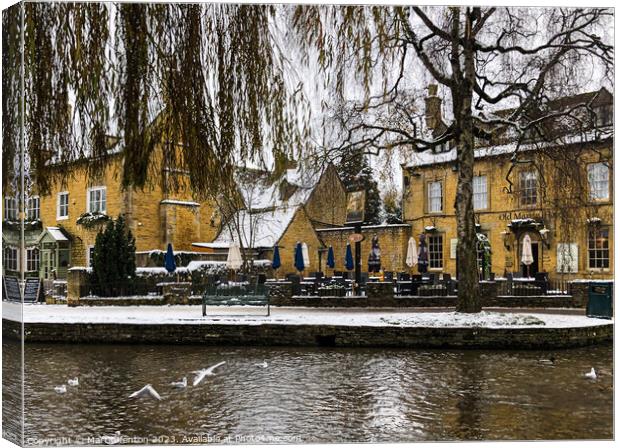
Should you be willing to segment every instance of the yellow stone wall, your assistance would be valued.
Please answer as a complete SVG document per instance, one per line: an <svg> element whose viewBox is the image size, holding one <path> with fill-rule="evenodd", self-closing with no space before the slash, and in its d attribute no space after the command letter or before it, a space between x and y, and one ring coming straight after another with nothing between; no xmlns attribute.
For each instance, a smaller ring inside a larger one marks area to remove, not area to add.
<svg viewBox="0 0 620 448"><path fill-rule="evenodd" d="M557 277L557 243L576 243L578 247L578 273L568 275L572 278L613 278L614 257L613 252L613 170L610 170L610 200L585 206L576 205L569 212L569 220L561 220L559 210L553 207L554 199L565 192L556 185L556 180L551 175L545 179L546 187L539 180L538 205L533 208L521 207L518 203L518 176L521 170L532 169L525 166L518 166L510 176L514 193L508 192L509 182L505 179L511 165L509 156L497 156L492 158L476 159L474 175L487 175L488 209L475 211L482 232L488 235L492 250L492 272L502 276L507 272L520 272L519 248L520 244L507 226L512 219L544 217L545 227L549 229L547 243L539 242L539 270L549 272L550 277ZM437 234L443 235L443 272L456 273L456 259L451 257L450 240L457 238L456 229L455 205L457 174L452 168L452 163L439 165L418 167L403 172L403 215L406 222L412 224L412 234L418 239L428 225L435 227ZM587 241L588 226L586 219L594 216L599 217L610 231L610 268L606 270L590 270L588 266ZM443 180L443 213L430 213L427 209L427 183L435 180ZM599 160L595 151L583 154L579 162L583 169L582 175L586 176L586 164ZM528 232L533 242L542 240L538 231ZM597 150L609 154L610 147Z"/></svg>
<svg viewBox="0 0 620 448"><path fill-rule="evenodd" d="M115 219L120 213L124 215L135 238L137 251L145 251L155 249L165 250L167 243L172 243L175 250L192 250L191 242L202 241L211 241L217 233L219 222L214 220L214 206L208 201L195 199L188 187L176 192L166 193L162 187L161 177L166 175L161 167L153 169L153 173L159 173L160 179L153 179L152 185L139 189L122 190L119 177L121 172L122 160L120 155L111 160L104 173L98 178L88 179L85 165L76 163L62 169L70 169L71 173L65 185L57 184L53 186L49 195L41 196L41 219L44 227L59 226L66 230L73 238L71 244L71 266L78 266L87 264L87 247L94 245L97 233L105 224L87 228L76 223L79 216L87 210L87 192L89 187L98 186L106 186L106 214ZM63 191L69 192L69 217L65 219L57 219L57 194ZM196 205L168 204L160 203L165 199L196 203ZM159 159L156 153L154 160L157 165Z"/></svg>
<svg viewBox="0 0 620 448"><path fill-rule="evenodd" d="M346 218L346 190L333 165L329 165L310 197L305 207L308 215L316 225L343 226Z"/></svg>
<svg viewBox="0 0 620 448"><path fill-rule="evenodd" d="M362 272L368 271L368 256L370 252L373 236L377 235L381 252L381 266L384 271L408 272L409 268L405 265L407 245L410 234L410 225L386 225L384 226L373 226L363 227L361 232L364 237L361 246L361 252ZM323 255L323 270L330 276L334 270L341 271L346 270L344 266L345 262L346 246L349 236L354 233L354 227L345 227L338 229L319 229L318 234L326 247L333 246L336 266L333 270L326 268L327 252ZM355 247L354 242L351 248L355 257Z"/></svg>
<svg viewBox="0 0 620 448"><path fill-rule="evenodd" d="M310 261L310 265L306 267L304 272L306 275L310 273L318 270L318 249L322 248L322 244L318 237L306 212L301 206L295 214L288 227L278 242L281 260L281 267L279 270L279 275L295 272L294 261L294 253L297 242L305 242L308 246L308 253Z"/></svg>

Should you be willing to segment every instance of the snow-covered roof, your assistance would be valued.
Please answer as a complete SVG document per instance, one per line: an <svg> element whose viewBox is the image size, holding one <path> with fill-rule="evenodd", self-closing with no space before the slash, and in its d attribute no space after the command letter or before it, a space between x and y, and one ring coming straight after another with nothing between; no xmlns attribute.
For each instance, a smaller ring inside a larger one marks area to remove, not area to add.
<svg viewBox="0 0 620 448"><path fill-rule="evenodd" d="M302 205L306 203L321 177L323 171L318 171L314 169L295 168L287 170L281 177L274 181L270 177L269 173L265 172L244 173L244 174L237 176L237 185L245 204L248 209L259 210L276 207ZM292 187L292 191L284 197L282 194L282 185Z"/></svg>
<svg viewBox="0 0 620 448"><path fill-rule="evenodd" d="M232 243L228 242L194 242L193 241L192 246L204 248L217 249L228 249Z"/></svg>
<svg viewBox="0 0 620 448"><path fill-rule="evenodd" d="M225 244L227 247L234 242L238 243L241 247L246 248L273 247L281 238L294 216L299 207L279 207L272 210L255 213L250 213L246 210L238 211L230 223L224 226L222 230L215 240L211 244L221 245ZM206 243L194 243L194 245Z"/></svg>
<svg viewBox="0 0 620 448"><path fill-rule="evenodd" d="M613 137L613 127L609 127L602 129L589 131L585 133L576 134L562 138L561 143L549 142L539 142L522 144L519 149L520 152L535 150L557 146L590 142L601 141ZM403 166L410 168L440 164L451 162L457 160L457 151L455 147L450 150L443 152L435 152L431 149L413 154L410 161ZM508 144L481 147L474 149L474 155L476 159L496 156L513 153L516 150L517 142L506 143Z"/></svg>
<svg viewBox="0 0 620 448"><path fill-rule="evenodd" d="M61 241L68 241L67 237L59 227L46 227L45 229L39 237L39 241L47 234L49 234L54 240L58 242Z"/></svg>

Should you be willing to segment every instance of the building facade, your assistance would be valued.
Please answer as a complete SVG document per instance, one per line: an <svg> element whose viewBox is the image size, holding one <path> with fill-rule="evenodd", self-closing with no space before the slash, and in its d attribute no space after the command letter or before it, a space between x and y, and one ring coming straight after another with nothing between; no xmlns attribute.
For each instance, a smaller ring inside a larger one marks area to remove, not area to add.
<svg viewBox="0 0 620 448"><path fill-rule="evenodd" d="M500 277L510 272L517 276L532 276L538 272L547 272L551 278L612 278L614 262L613 245L614 234L613 215L613 97L606 89L563 99L563 105L586 101L597 114L595 126L589 130L576 133L566 133L551 142L526 141L517 149L516 143L507 137L486 145L482 143L476 148L473 187L474 210L480 233L489 240L491 251L491 272ZM436 151L428 150L414 155L411 162L403 165L403 219L412 226L412 235L426 234L430 258L429 269L436 272L458 273L456 258L457 235L455 209L457 178L456 149L447 147ZM523 240L527 234L531 238L533 263L528 266L522 263Z"/></svg>

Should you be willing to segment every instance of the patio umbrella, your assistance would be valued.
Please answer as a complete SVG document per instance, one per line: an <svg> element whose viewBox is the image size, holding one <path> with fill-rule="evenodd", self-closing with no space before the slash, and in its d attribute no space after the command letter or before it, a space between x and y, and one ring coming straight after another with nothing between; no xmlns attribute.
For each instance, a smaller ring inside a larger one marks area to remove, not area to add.
<svg viewBox="0 0 620 448"><path fill-rule="evenodd" d="M328 250L327 261L327 265L330 269L334 269L335 265L334 253L333 248L331 245Z"/></svg>
<svg viewBox="0 0 620 448"><path fill-rule="evenodd" d="M426 242L426 237L423 233L420 236L420 246L418 250L418 272L423 274L428 272L428 250Z"/></svg>
<svg viewBox="0 0 620 448"><path fill-rule="evenodd" d="M227 267L235 271L239 269L243 265L243 260L241 254L239 245L237 243L233 243L229 248L228 252L227 263Z"/></svg>
<svg viewBox="0 0 620 448"><path fill-rule="evenodd" d="M409 238L409 243L407 243L407 257L405 261L410 268L413 268L418 262L418 250L415 243L415 237Z"/></svg>
<svg viewBox="0 0 620 448"><path fill-rule="evenodd" d="M302 254L304 263L304 267L306 267L306 268L310 266L310 262L308 248L307 244L305 242L303 243L302 244Z"/></svg>
<svg viewBox="0 0 620 448"><path fill-rule="evenodd" d="M534 261L532 252L532 248L531 239L529 234L525 234L522 244L522 251L521 262L526 266L527 276L529 278L529 267Z"/></svg>
<svg viewBox="0 0 620 448"><path fill-rule="evenodd" d="M164 266L168 273L172 273L175 272L176 268L176 264L172 246L170 242L167 247L167 249L166 253L164 257Z"/></svg>
<svg viewBox="0 0 620 448"><path fill-rule="evenodd" d="M352 251L350 243L347 243L346 250L345 261L345 265L346 269L350 271L354 269L354 264Z"/></svg>
<svg viewBox="0 0 620 448"><path fill-rule="evenodd" d="M413 268L418 262L418 258L417 249L415 241L416 240L412 237L409 238L406 259L406 263L409 268Z"/></svg>
<svg viewBox="0 0 620 448"><path fill-rule="evenodd" d="M296 269L301 273L304 269L305 265L304 264L302 245L299 241L296 245L295 249L294 260L294 265Z"/></svg>
<svg viewBox="0 0 620 448"><path fill-rule="evenodd" d="M281 262L278 245L275 245L273 250L273 254L272 267L275 271L277 271L281 265Z"/></svg>
<svg viewBox="0 0 620 448"><path fill-rule="evenodd" d="M378 236L376 234L372 239L372 247L368 257L368 271L376 273L381 270L381 254L379 244Z"/></svg>

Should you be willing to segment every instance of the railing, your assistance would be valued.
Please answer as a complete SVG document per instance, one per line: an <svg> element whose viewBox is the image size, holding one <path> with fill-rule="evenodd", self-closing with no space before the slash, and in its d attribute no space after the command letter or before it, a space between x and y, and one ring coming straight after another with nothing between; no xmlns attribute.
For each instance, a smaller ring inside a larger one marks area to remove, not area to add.
<svg viewBox="0 0 620 448"><path fill-rule="evenodd" d="M267 306L267 316L270 316L270 306L265 284L257 284L231 283L229 284L213 284L207 285L202 296L202 314L206 317L206 306L233 306L237 305L248 306Z"/></svg>
<svg viewBox="0 0 620 448"><path fill-rule="evenodd" d="M555 279L544 282L536 281L521 281L517 279L512 281L502 281L497 283L497 292L499 296L529 296L552 295L569 295L569 281L567 280Z"/></svg>

